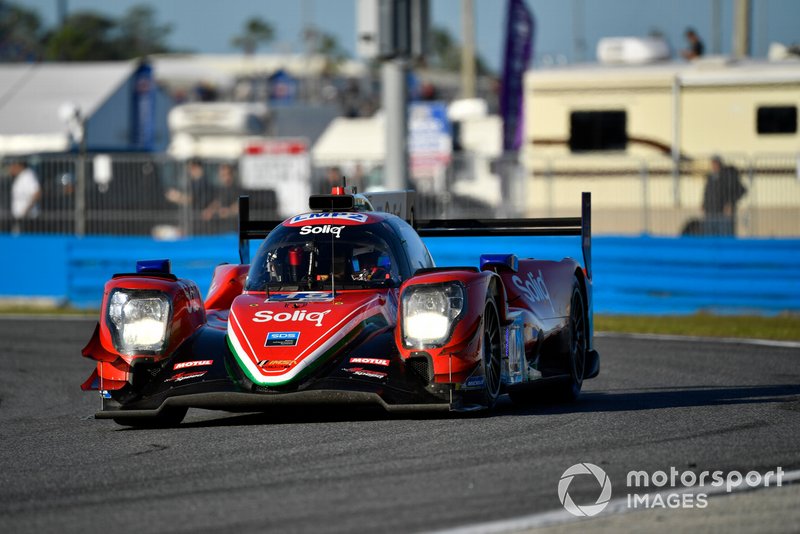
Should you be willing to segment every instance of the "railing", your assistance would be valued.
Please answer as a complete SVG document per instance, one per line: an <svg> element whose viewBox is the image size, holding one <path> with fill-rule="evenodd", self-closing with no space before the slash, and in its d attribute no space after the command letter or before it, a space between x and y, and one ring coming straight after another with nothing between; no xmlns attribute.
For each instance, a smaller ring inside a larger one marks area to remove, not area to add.
<svg viewBox="0 0 800 534"><path fill-rule="evenodd" d="M723 235L730 232L739 237L800 237L800 155L791 155L722 156L725 163L734 167L745 190L730 217L716 217L703 212L709 157L683 162L676 173L669 159L581 156L555 159L531 157L519 165L515 159L499 159L460 155L416 181L418 218L560 217L577 215L582 191L592 191L594 234L677 236L683 234ZM72 155L29 158L31 169L36 173L42 189L37 216L15 221L10 211L12 182L4 164L0 190L0 233L116 235L150 235L163 238L226 233L236 231L236 199L240 193L251 195L252 218L273 219L281 215L275 190L245 190L238 186L238 162L207 160L196 166L161 155L117 155L81 158ZM338 165L334 179L330 167L319 162L309 170L309 191L324 191L343 174L362 190L381 184L381 166L373 163L353 161ZM85 209L76 209L77 179L85 175ZM225 182L228 164L232 164L232 183Z"/></svg>

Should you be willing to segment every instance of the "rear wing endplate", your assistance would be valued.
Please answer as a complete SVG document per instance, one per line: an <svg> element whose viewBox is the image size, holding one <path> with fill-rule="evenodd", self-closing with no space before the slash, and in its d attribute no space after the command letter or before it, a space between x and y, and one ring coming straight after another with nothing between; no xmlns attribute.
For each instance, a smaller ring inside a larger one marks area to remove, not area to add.
<svg viewBox="0 0 800 534"><path fill-rule="evenodd" d="M250 248L249 241L252 239L265 239L268 233L283 222L279 220L261 221L256 221L250 220L250 209L249 196L239 196L239 219L238 244L240 260L241 264L250 264Z"/></svg>
<svg viewBox="0 0 800 534"><path fill-rule="evenodd" d="M415 231L422 237L529 236L580 236L585 269L587 276L590 280L592 276L591 263L591 192L582 192L581 217L498 219L440 219L418 220L414 222Z"/></svg>

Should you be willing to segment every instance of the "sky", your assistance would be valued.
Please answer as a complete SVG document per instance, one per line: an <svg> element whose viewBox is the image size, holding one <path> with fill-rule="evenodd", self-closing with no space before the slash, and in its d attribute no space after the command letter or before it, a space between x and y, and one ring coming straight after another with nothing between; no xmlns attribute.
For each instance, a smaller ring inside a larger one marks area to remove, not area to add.
<svg viewBox="0 0 800 534"><path fill-rule="evenodd" d="M611 36L643 36L654 30L661 31L675 52L686 46L683 35L686 26L693 26L705 42L707 53L731 53L734 0L526 0L536 19L534 62L539 65L557 62L595 61L595 50L599 38ZM308 22L336 36L344 49L354 55L356 40L356 0L161 0L157 2L144 0L66 0L69 12L90 10L117 17L136 4L149 3L155 7L158 23L170 23L173 29L166 39L171 47L203 53L236 53L230 42L232 37L240 32L246 19L257 16L269 21L276 28L276 40L268 47L260 47L259 52L299 52L303 50L301 29ZM764 57L771 42L800 43L800 0L752 0L752 56ZM491 68L498 73L502 61L506 0L473 0L477 51ZM432 24L446 28L460 40L461 28L461 0L430 0ZM9 0L38 11L47 25L56 23L58 0ZM719 5L720 50L715 50L713 14Z"/></svg>

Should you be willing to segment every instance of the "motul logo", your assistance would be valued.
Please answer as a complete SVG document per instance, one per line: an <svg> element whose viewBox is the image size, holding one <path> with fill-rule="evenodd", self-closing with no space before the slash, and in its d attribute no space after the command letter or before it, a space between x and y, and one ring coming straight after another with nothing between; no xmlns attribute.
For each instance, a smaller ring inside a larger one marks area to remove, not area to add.
<svg viewBox="0 0 800 534"><path fill-rule="evenodd" d="M322 322L324 318L331 310L327 310L322 312L308 312L302 309L291 312L285 312L275 313L270 310L265 310L259 311L254 314L253 322L259 323L272 321L281 322L296 322L307 321L315 323L317 327L322 326Z"/></svg>
<svg viewBox="0 0 800 534"><path fill-rule="evenodd" d="M202 366L209 366L213 364L213 360L197 360L195 361L189 361L185 362L177 363L173 366L173 370L177 370L185 368L195 367Z"/></svg>
<svg viewBox="0 0 800 534"><path fill-rule="evenodd" d="M350 359L350 363L364 364L373 365L377 365L386 367L390 365L390 361L388 359L384 359L361 357L354 357Z"/></svg>

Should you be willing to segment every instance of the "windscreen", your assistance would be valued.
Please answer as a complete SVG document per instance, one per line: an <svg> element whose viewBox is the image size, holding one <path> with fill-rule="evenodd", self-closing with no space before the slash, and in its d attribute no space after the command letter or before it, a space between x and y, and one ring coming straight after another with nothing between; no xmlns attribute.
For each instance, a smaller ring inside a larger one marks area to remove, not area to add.
<svg viewBox="0 0 800 534"><path fill-rule="evenodd" d="M250 269L246 290L252 291L283 290L290 291L341 289L360 289L376 287L396 287L401 279L397 256L388 243L388 229L381 223L376 224L341 226L322 224L290 227L280 226L271 232L259 249Z"/></svg>

